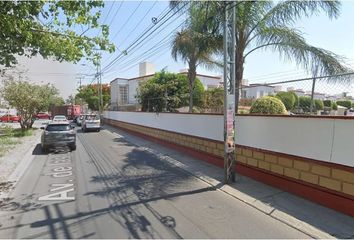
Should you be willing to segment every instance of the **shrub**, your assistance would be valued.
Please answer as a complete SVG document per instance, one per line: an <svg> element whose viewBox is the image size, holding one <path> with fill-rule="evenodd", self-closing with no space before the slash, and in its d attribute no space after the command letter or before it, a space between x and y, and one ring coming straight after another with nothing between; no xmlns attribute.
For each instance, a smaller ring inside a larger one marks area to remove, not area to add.
<svg viewBox="0 0 354 240"><path fill-rule="evenodd" d="M332 108L332 101L330 100L325 100L323 101L324 107L328 107Z"/></svg>
<svg viewBox="0 0 354 240"><path fill-rule="evenodd" d="M286 114L286 109L283 103L278 98L266 96L256 100L252 105L250 111L251 115L252 113L255 114L255 113L262 114Z"/></svg>
<svg viewBox="0 0 354 240"><path fill-rule="evenodd" d="M316 99L315 101L314 99L314 109L317 110L323 110L324 108L324 104L322 100L320 100Z"/></svg>
<svg viewBox="0 0 354 240"><path fill-rule="evenodd" d="M294 93L288 92L278 92L275 97L281 100L282 102L285 106L288 111L294 108L295 104L295 98L293 94Z"/></svg>
<svg viewBox="0 0 354 240"><path fill-rule="evenodd" d="M299 97L299 107L305 112L310 112L311 100L311 98L310 97L306 97L302 96L303 97Z"/></svg>
<svg viewBox="0 0 354 240"><path fill-rule="evenodd" d="M299 107L305 112L310 112L311 104L311 98L309 97L299 97ZM322 110L324 109L324 104L322 100L315 99L314 102L313 107L313 111Z"/></svg>
<svg viewBox="0 0 354 240"><path fill-rule="evenodd" d="M299 102L299 98L297 94L295 92L291 91L288 93L291 93L294 97L295 99L294 108L298 106Z"/></svg>
<svg viewBox="0 0 354 240"><path fill-rule="evenodd" d="M354 102L352 102L352 108L354 108Z"/></svg>
<svg viewBox="0 0 354 240"><path fill-rule="evenodd" d="M251 98L242 98L241 100L240 98L239 105L240 106L252 106L252 105L255 101L255 99Z"/></svg>
<svg viewBox="0 0 354 240"><path fill-rule="evenodd" d="M349 109L352 107L352 102L349 100L340 100L336 102L338 106L339 105L345 107Z"/></svg>
<svg viewBox="0 0 354 240"><path fill-rule="evenodd" d="M337 106L336 102L333 101L331 107L333 110L338 110L338 106Z"/></svg>

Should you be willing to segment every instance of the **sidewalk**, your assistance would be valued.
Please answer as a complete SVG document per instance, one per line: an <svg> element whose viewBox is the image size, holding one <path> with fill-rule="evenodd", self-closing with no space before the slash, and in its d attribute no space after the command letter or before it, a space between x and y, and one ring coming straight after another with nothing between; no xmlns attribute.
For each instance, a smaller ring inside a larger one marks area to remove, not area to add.
<svg viewBox="0 0 354 240"><path fill-rule="evenodd" d="M21 142L13 147L15 148L10 149L4 156L0 157L0 200L8 197L8 195L15 186L17 182L22 176L27 169L34 157L31 152L40 140L41 130L33 130L33 135L24 137L18 140ZM40 127L42 123L37 123L35 127ZM11 127L19 127L19 123L18 125L12 124Z"/></svg>
<svg viewBox="0 0 354 240"><path fill-rule="evenodd" d="M223 185L223 169L217 167L179 152L148 141L107 125L103 127L110 132L123 136L128 141L170 163L178 166L206 183L215 187L220 191L224 192L270 216L315 238L354 238L354 218L335 211L278 189L274 188L241 175L237 175L236 182L230 185Z"/></svg>

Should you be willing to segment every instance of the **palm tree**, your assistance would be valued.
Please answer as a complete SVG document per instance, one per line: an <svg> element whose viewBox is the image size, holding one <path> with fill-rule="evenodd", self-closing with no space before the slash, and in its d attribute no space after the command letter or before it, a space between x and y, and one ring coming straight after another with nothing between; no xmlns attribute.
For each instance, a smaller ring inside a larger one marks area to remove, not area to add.
<svg viewBox="0 0 354 240"><path fill-rule="evenodd" d="M310 45L303 37L303 33L294 27L294 23L302 17L309 17L324 11L330 19L339 17L341 3L338 1L320 1L316 0L310 1L292 1L288 0L275 3L271 1L252 1L228 2L222 3L214 1L208 9L218 9L219 17L219 29L222 29L222 23L219 16L223 14L223 8L227 5L236 4L236 47L235 51L236 67L236 89L240 89L245 64L248 56L258 50L264 49L279 53L283 59L292 61L314 75L333 75L350 71L350 69L343 64L343 58L327 50ZM207 3L202 2L199 4L193 6L203 12ZM236 113L238 109L239 91L236 91ZM181 5L177 2L171 2L170 6L176 6ZM342 77L342 81L348 79L348 77ZM338 80L338 78L328 79L331 80ZM214 18L209 18L212 22Z"/></svg>
<svg viewBox="0 0 354 240"><path fill-rule="evenodd" d="M192 112L193 108L193 94L195 85L195 81L197 72L196 71L198 66L202 66L210 69L218 66L219 64L213 59L213 55L218 53L218 52L222 47L222 38L218 35L212 35L207 32L201 15L205 14L203 10L198 11L194 8L190 8L190 18L186 25L186 28L176 33L173 38L171 43L172 47L171 54L175 61L177 61L179 57L183 62L188 64L189 95L189 112Z"/></svg>

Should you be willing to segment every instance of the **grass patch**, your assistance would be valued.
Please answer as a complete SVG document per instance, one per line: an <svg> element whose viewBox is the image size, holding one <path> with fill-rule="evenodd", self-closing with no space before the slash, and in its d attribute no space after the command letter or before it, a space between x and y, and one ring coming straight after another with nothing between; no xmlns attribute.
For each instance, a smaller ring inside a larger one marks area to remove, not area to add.
<svg viewBox="0 0 354 240"><path fill-rule="evenodd" d="M0 157L2 156L8 151L13 148L16 144L20 143L20 141L18 139L10 137L5 136L1 136L0 139Z"/></svg>
<svg viewBox="0 0 354 240"><path fill-rule="evenodd" d="M23 137L30 136L33 134L33 129L26 130L18 129L14 129L10 127L7 126L0 128L0 157L2 156L8 151L13 148L14 148L15 145L20 143L21 141L18 139Z"/></svg>
<svg viewBox="0 0 354 240"><path fill-rule="evenodd" d="M12 134L13 134L12 136L16 138L26 137L27 136L31 136L33 133L33 129L30 129L22 131L22 129L14 129Z"/></svg>

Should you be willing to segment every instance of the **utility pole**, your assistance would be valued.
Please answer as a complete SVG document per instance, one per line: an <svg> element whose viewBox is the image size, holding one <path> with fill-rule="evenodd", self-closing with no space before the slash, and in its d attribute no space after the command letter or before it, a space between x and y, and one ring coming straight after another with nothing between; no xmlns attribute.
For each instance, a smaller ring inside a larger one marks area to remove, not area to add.
<svg viewBox="0 0 354 240"><path fill-rule="evenodd" d="M225 1L224 4L224 10L225 14L224 19L224 88L224 183L227 184L231 182L235 182L235 95L236 91L235 86L235 50L236 42L235 35L236 31L235 27L236 21L236 17L235 13L236 7L236 1Z"/></svg>
<svg viewBox="0 0 354 240"><path fill-rule="evenodd" d="M98 61L96 77L97 77L98 96L99 97L98 101L99 107L98 105L99 111L100 116L101 116L103 109L103 104L102 87L102 83L101 60L101 53Z"/></svg>
<svg viewBox="0 0 354 240"><path fill-rule="evenodd" d="M313 73L313 81L312 86L311 97L310 112L311 116L313 114L314 102L314 97L315 89L316 79L318 72L318 67L317 65Z"/></svg>

